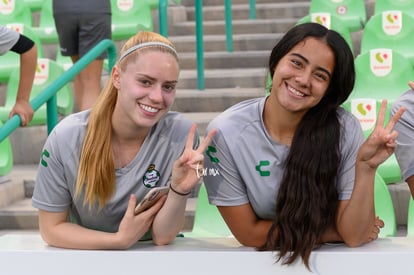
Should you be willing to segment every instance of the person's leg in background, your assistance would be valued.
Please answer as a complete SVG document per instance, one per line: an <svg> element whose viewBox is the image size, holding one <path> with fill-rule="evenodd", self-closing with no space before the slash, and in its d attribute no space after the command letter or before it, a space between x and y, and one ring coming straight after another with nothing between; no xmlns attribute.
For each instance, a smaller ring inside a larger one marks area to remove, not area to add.
<svg viewBox="0 0 414 275"><path fill-rule="evenodd" d="M103 59L97 59L93 61L86 67L75 77L74 82L74 93L76 104L78 111L86 110L92 107L99 95L101 90L101 79L103 63ZM73 64L79 60L79 56L77 55L71 57Z"/></svg>
<svg viewBox="0 0 414 275"><path fill-rule="evenodd" d="M55 18L55 22L59 36L59 41L62 55L71 57L73 63L75 63L100 42L104 39L111 39L111 14L102 13L92 14L90 13L85 15L81 14L60 14ZM103 61L107 54L105 51L81 71L74 79L73 87L76 106L76 111L80 111L88 109L94 104L100 93L101 89L101 79L102 75Z"/></svg>
<svg viewBox="0 0 414 275"><path fill-rule="evenodd" d="M76 100L79 111L88 109L92 107L99 95L101 90L101 81L103 65L103 59L107 57L107 53L105 52L83 69L74 81L75 95ZM111 14L86 14L81 16L78 40L79 42L79 55L72 56L72 60L74 63L83 56L104 39L111 39Z"/></svg>

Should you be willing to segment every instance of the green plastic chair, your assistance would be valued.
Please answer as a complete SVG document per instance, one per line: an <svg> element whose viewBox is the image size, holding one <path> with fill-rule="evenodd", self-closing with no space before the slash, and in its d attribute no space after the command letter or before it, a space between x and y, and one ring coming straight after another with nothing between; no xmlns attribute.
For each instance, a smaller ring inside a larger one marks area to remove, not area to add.
<svg viewBox="0 0 414 275"><path fill-rule="evenodd" d="M72 60L71 60L70 56L63 56L61 53L60 48L58 45L57 47L55 61L64 68L65 71L69 69L73 64Z"/></svg>
<svg viewBox="0 0 414 275"><path fill-rule="evenodd" d="M143 0L150 6L151 10L157 10L159 6L159 0Z"/></svg>
<svg viewBox="0 0 414 275"><path fill-rule="evenodd" d="M373 98L378 100L387 99L391 103L401 94L407 90L407 85L408 81L412 80L414 74L414 70L410 63L401 53L389 48L374 48L369 51L362 53L355 58L355 70L356 74L355 85L349 99L360 98Z"/></svg>
<svg viewBox="0 0 414 275"><path fill-rule="evenodd" d="M0 143L0 176L4 176L8 174L12 169L13 165L13 154L12 147L10 141L11 140L7 137L1 142ZM3 124L0 120L0 128L1 126L2 128Z"/></svg>
<svg viewBox="0 0 414 275"><path fill-rule="evenodd" d="M31 92L31 100L35 97L51 84L56 79L63 74L64 70L59 64L52 60L44 58L38 60L38 63L35 78ZM0 120L4 122L7 121L11 108L14 106L16 97L20 73L18 69L13 71L10 77L7 87L7 93L5 103L5 105L0 107ZM69 82L57 92L57 101L58 113L62 115L67 115L72 113L74 103L71 85ZM30 126L37 125L45 125L47 122L46 105L42 105L35 113L33 119L29 124Z"/></svg>
<svg viewBox="0 0 414 275"><path fill-rule="evenodd" d="M309 14L318 13L326 13L335 14L343 20L345 26L348 28L350 32L354 32L363 29L367 19L366 13L365 0L344 0L340 1L334 0L311 0L310 5Z"/></svg>
<svg viewBox="0 0 414 275"><path fill-rule="evenodd" d="M414 66L414 53L413 49L414 25L414 17L411 16L404 12L398 11L388 11L374 15L368 20L361 37L361 48L360 52L364 53L376 48L389 48L400 53L409 60L412 66Z"/></svg>
<svg viewBox="0 0 414 275"><path fill-rule="evenodd" d="M196 207L193 228L191 232L185 232L184 235L186 237L190 237L197 238L202 237L206 238L211 237L211 238L218 237L233 237L232 233L223 219L216 206L209 204L207 192L203 182L199 190Z"/></svg>
<svg viewBox="0 0 414 275"><path fill-rule="evenodd" d="M43 5L44 0L23 0L23 3L29 7L32 12L36 12L41 10Z"/></svg>
<svg viewBox="0 0 414 275"><path fill-rule="evenodd" d="M369 136L374 128L382 100L387 98L388 102L385 123L389 121L390 107L400 94L404 93L407 89L407 84L412 78L414 74L414 70L409 61L400 54L390 49L374 49L369 52L361 54L355 59L355 63L356 79L354 89L348 99L342 106L356 116L360 120L365 137ZM391 155L386 161L379 166L377 171L387 184L398 182L402 179L399 166L397 161L395 155Z"/></svg>
<svg viewBox="0 0 414 275"><path fill-rule="evenodd" d="M19 1L3 1L0 5L0 24L2 25L6 25L12 22L20 23L31 27L33 26L33 22L31 10L30 10L29 6L28 6L24 4Z"/></svg>
<svg viewBox="0 0 414 275"><path fill-rule="evenodd" d="M20 67L20 57L17 53L9 51L4 54L0 56L0 83L6 83L10 76L11 72ZM27 26L20 23L10 23L5 26L12 29L13 29L25 35L34 41L37 47L38 53L38 58L42 58L44 55L43 47L39 39L36 34L30 26Z"/></svg>
<svg viewBox="0 0 414 275"><path fill-rule="evenodd" d="M413 237L414 235L414 201L411 195L410 196L408 207L407 225L407 237Z"/></svg>
<svg viewBox="0 0 414 275"><path fill-rule="evenodd" d="M306 23L311 22L318 23L328 28L336 31L345 39L349 46L352 52L354 52L352 39L351 34L349 30L343 22L341 18L340 18L334 14L328 13L314 13L306 16L300 19L297 23L298 24Z"/></svg>
<svg viewBox="0 0 414 275"><path fill-rule="evenodd" d="M111 0L112 18L112 39L116 41L128 39L137 33L142 30L151 31L153 30L153 20L151 8L146 1L138 0Z"/></svg>
<svg viewBox="0 0 414 275"><path fill-rule="evenodd" d="M374 199L375 211L376 215L380 217L384 222L384 226L380 232L379 237L392 237L396 235L397 230L397 226L395 212L392 199L387 185L380 175L376 172L374 183Z"/></svg>
<svg viewBox="0 0 414 275"><path fill-rule="evenodd" d="M38 26L33 28L34 30L37 34L41 42L45 44L55 44L59 42L54 20L53 13L52 4L52 0L43 0L43 6L40 11L39 20L39 24Z"/></svg>
<svg viewBox="0 0 414 275"><path fill-rule="evenodd" d="M381 99L365 98L355 98L344 103L343 106L346 110L352 113L360 121L363 132L366 139L369 136L373 130L375 126L376 121L381 104ZM401 181L401 174L399 165L396 158L394 154L393 154L378 167L377 172L383 179L387 184L392 184ZM385 122L389 122L391 104L389 102L387 105L387 112L385 118Z"/></svg>
<svg viewBox="0 0 414 275"><path fill-rule="evenodd" d="M374 15L379 14L385 11L398 10L399 10L403 11L412 16L414 16L414 1L412 0L377 0L376 2L375 0L374 11Z"/></svg>

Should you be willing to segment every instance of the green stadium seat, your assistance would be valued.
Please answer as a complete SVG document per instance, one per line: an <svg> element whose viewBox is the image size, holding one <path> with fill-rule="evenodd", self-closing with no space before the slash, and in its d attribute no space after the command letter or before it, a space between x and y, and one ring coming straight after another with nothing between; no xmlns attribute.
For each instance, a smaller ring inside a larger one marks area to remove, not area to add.
<svg viewBox="0 0 414 275"><path fill-rule="evenodd" d="M349 46L352 52L354 52L353 44L351 34L349 30L344 23L341 18L334 14L328 13L312 13L314 14L309 14L306 16L300 19L297 23L298 24L310 22L318 23L324 26L329 29L335 30L336 31L345 39Z"/></svg>
<svg viewBox="0 0 414 275"><path fill-rule="evenodd" d="M30 6L25 5L18 1L2 1L2 3L0 6L0 24L2 25L6 25L13 22L18 23L24 24L24 25L32 27L33 25L33 20L31 11L29 7Z"/></svg>
<svg viewBox="0 0 414 275"><path fill-rule="evenodd" d="M374 10L374 14L379 14L385 11L399 10L403 11L412 16L414 16L414 1L412 0L377 0L376 2L375 0Z"/></svg>
<svg viewBox="0 0 414 275"><path fill-rule="evenodd" d="M38 59L38 61L35 78L31 92L31 100L39 94L55 80L63 74L64 70L59 64L52 60L44 58ZM0 107L0 120L4 122L7 121L11 108L14 106L16 97L19 79L19 69L13 71L10 77L7 87L7 93L5 103L5 105ZM71 84L67 83L57 94L57 101L58 113L62 115L67 115L72 113L74 104ZM47 123L46 109L46 105L42 105L35 113L33 118L29 125L31 126L36 125L43 125Z"/></svg>
<svg viewBox="0 0 414 275"><path fill-rule="evenodd" d="M153 30L153 20L151 8L146 1L138 0L111 0L112 18L112 39L116 41L128 39L137 33L142 30L151 31Z"/></svg>
<svg viewBox="0 0 414 275"><path fill-rule="evenodd" d="M23 3L29 7L32 12L36 12L41 10L43 5L44 0L23 0Z"/></svg>
<svg viewBox="0 0 414 275"><path fill-rule="evenodd" d="M380 175L376 172L374 183L374 197L375 213L379 218L383 220L385 225L381 230L378 237L392 237L396 235L397 227L395 212L392 199L387 185Z"/></svg>
<svg viewBox="0 0 414 275"><path fill-rule="evenodd" d="M340 1L332 0L311 0L310 5L309 14L318 13L326 13L335 14L343 20L344 24L349 30L350 32L354 32L363 29L367 19L366 13L365 0L344 0Z"/></svg>
<svg viewBox="0 0 414 275"><path fill-rule="evenodd" d="M374 128L382 100L388 99L387 111L385 122L389 121L390 107L398 96L407 90L407 82L413 78L414 70L409 61L400 54L390 49L374 49L369 52L357 56L355 63L356 79L354 89L347 101L342 106L356 116L360 121L365 137L368 137ZM401 180L401 175L399 166L397 161L395 155L391 155L386 161L379 166L377 171L387 184L394 183Z"/></svg>
<svg viewBox="0 0 414 275"><path fill-rule="evenodd" d="M72 60L71 60L70 56L63 56L61 53L59 45L57 48L55 61L64 68L65 71L69 69L73 64Z"/></svg>
<svg viewBox="0 0 414 275"><path fill-rule="evenodd" d="M11 72L20 67L20 57L17 53L9 51L4 54L0 56L0 83L7 83ZM44 55L43 51L43 47L39 39L36 34L30 26L24 25L20 23L10 23L5 25L7 27L13 29L25 35L34 41L37 47L38 51L38 58L42 58Z"/></svg>
<svg viewBox="0 0 414 275"><path fill-rule="evenodd" d="M408 208L407 225L407 237L414 237L414 201L411 195L410 196Z"/></svg>
<svg viewBox="0 0 414 275"><path fill-rule="evenodd" d="M43 0L43 6L41 10L40 9L39 21L39 25L33 28L34 30L37 34L42 43L47 44L55 44L59 42L58 36L55 25L52 7L52 0Z"/></svg>
<svg viewBox="0 0 414 275"><path fill-rule="evenodd" d="M231 231L227 226L216 206L209 204L207 192L203 182L199 190L196 207L193 228L191 232L185 232L184 235L186 237L192 237L196 238L203 237L231 237L232 235Z"/></svg>
<svg viewBox="0 0 414 275"><path fill-rule="evenodd" d="M374 48L369 51L362 53L355 58L355 68L356 76L354 89L349 98L349 100L359 98L373 98L377 100L387 99L391 103L401 94L407 90L407 85L408 81L412 80L414 74L414 70L410 63L401 53L389 48Z"/></svg>
<svg viewBox="0 0 414 275"><path fill-rule="evenodd" d="M387 11L382 13L374 15L370 18L365 26L361 39L361 48L360 52L363 53L367 52L372 49L379 48L389 48L399 52L409 60L414 67L414 53L413 49L414 25L414 17L400 11Z"/></svg>

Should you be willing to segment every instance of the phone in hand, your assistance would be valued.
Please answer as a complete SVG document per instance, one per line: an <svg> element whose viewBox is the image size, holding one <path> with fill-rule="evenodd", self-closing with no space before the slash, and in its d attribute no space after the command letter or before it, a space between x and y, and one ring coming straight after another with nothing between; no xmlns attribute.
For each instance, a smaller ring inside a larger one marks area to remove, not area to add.
<svg viewBox="0 0 414 275"><path fill-rule="evenodd" d="M135 215L136 215L149 208L155 204L163 195L167 194L169 190L169 186L162 186L160 187L155 187L151 189L137 205L135 209Z"/></svg>

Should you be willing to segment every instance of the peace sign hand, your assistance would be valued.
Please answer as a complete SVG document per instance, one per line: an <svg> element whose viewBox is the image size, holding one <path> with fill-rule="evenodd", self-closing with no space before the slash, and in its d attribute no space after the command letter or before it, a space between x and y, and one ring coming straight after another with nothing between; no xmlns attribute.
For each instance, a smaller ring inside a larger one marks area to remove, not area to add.
<svg viewBox="0 0 414 275"><path fill-rule="evenodd" d="M194 139L196 129L196 125L193 124L189 132L186 143L185 148L180 158L175 161L173 167L171 183L173 189L181 193L186 194L190 192L193 187L197 184L203 174L204 165L204 156L203 154L207 147L210 143L216 132L216 129L211 130L196 150L193 149Z"/></svg>
<svg viewBox="0 0 414 275"><path fill-rule="evenodd" d="M405 110L404 106L400 108L389 121L387 125L384 128L384 123L387 106L387 101L383 99L381 106L375 128L368 138L361 146L358 155L358 160L363 162L367 164L371 168L375 169L389 157L394 151L396 145L395 141L398 133L393 129L396 123L400 118Z"/></svg>

